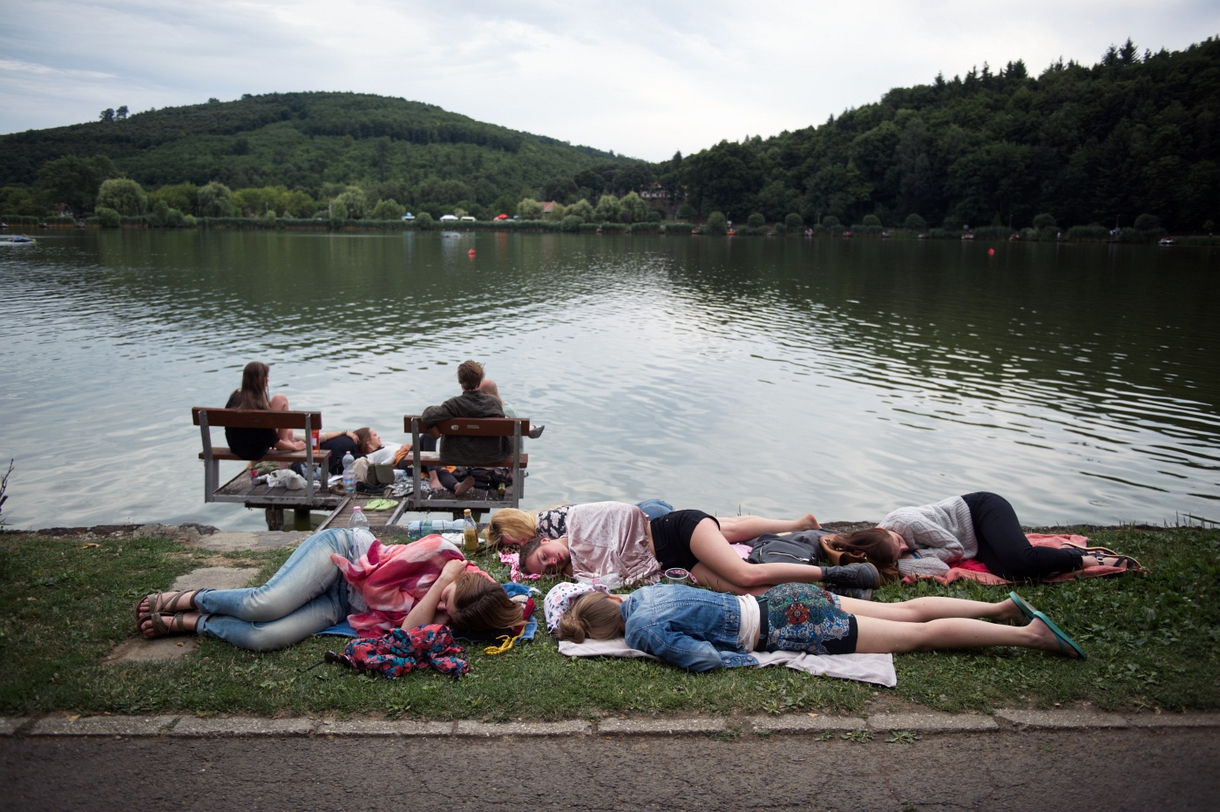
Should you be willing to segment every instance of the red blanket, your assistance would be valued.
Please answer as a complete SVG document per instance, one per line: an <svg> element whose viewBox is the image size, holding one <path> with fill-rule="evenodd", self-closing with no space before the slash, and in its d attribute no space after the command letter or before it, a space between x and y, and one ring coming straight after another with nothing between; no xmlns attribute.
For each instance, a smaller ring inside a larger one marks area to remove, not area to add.
<svg viewBox="0 0 1220 812"><path fill-rule="evenodd" d="M951 568L945 576L921 576L935 579L944 585L961 578L969 578L985 584L995 585L1015 583L990 572L983 563L973 559L968 559ZM1043 582L1058 582L1071 580L1081 577L1098 577L1119 574L1128 571L1119 567L1105 566L1096 566L1069 572L1056 574L1043 578ZM1087 546L1089 538L1078 535L1026 534L1031 544L1058 548L1069 542L1077 546ZM903 583L914 583L919 576L909 575L902 578Z"/></svg>

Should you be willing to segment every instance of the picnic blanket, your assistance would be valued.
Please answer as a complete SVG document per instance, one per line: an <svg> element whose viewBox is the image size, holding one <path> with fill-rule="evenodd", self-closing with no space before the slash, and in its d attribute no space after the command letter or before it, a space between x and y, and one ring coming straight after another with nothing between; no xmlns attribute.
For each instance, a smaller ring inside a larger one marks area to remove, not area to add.
<svg viewBox="0 0 1220 812"><path fill-rule="evenodd" d="M942 576L928 576L907 575L902 578L902 584L914 584L920 577L933 579L945 585L961 578L971 579L989 585L1011 584L1016 582L991 573L983 563L974 559L968 559L960 562ZM1046 576L1041 580L1048 583L1068 581L1078 578L1110 576L1129 572L1125 569L1105 565ZM1045 534L1031 533L1025 535L1032 545L1059 548L1070 542L1074 545L1082 547L1088 546L1088 537L1072 534Z"/></svg>
<svg viewBox="0 0 1220 812"><path fill-rule="evenodd" d="M846 679L889 687L895 687L897 681L892 654L862 654L816 655L785 651L756 651L751 653L758 662L758 667L781 665L815 675ZM661 661L657 657L629 647L623 637L609 640L587 640L581 643L560 640L558 647L560 654L571 657L606 656L651 659Z"/></svg>

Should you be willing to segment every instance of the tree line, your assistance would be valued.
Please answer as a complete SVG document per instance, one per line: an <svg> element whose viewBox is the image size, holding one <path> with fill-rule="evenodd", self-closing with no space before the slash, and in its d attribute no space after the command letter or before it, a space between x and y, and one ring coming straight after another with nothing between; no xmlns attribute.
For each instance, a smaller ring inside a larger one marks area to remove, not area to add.
<svg viewBox="0 0 1220 812"><path fill-rule="evenodd" d="M607 217L614 223L668 218L703 220L716 211L733 220L825 229L854 225L876 228L1002 229L1087 227L1110 230L1133 226L1137 217L1178 232L1213 229L1220 182L1220 40L1210 38L1181 52L1140 52L1132 40L1110 48L1094 66L1058 61L1033 77L1019 59L994 72L987 63L963 76L890 91L882 99L799 131L722 142L694 154L652 164L474 121L426 104L352 93L275 94L125 115L102 115L102 121L0 137L0 214L27 214L62 209L81 215L93 211L105 181L128 180L147 190L143 205L201 217L228 206L228 216L333 217L337 202L351 219L382 219L402 209L438 215L460 211L483 219L520 212L523 203L552 202L551 216ZM129 193L118 200L129 208L140 196Z"/></svg>

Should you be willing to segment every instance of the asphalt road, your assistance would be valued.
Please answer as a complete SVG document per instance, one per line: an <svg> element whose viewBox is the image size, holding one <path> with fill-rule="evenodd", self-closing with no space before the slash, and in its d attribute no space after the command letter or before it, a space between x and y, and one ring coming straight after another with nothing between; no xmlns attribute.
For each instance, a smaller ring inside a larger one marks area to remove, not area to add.
<svg viewBox="0 0 1220 812"><path fill-rule="evenodd" d="M272 809L591 809L1050 810L1215 810L1220 803L1220 730L1215 728L1085 729L1081 730L1017 730L925 734L910 743L887 742L881 733L866 742L843 739L843 734L631 736L580 735L481 739L457 737L311 736L195 738L70 736L66 737L15 736L0 738L0 781L3 809L175 810Z"/></svg>

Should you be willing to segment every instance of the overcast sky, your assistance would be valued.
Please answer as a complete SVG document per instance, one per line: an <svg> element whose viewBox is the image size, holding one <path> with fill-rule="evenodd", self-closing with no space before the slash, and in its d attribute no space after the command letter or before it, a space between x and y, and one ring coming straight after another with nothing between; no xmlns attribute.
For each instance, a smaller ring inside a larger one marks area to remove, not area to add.
<svg viewBox="0 0 1220 812"><path fill-rule="evenodd" d="M407 0L212 0L195 4L145 0L0 0L0 134L95 121L102 110L125 105L133 112L279 91L355 91L430 103L473 119L654 161L754 135L766 136L825 122L828 116L876 101L890 88L930 83L939 72L949 79L989 62L993 72L1020 58L1035 77L1059 57L1091 65L1130 36L1140 51L1179 50L1220 33L1220 0L926 0L866 0L854 3L795 0L679 1L485 0L414 2Z"/></svg>

